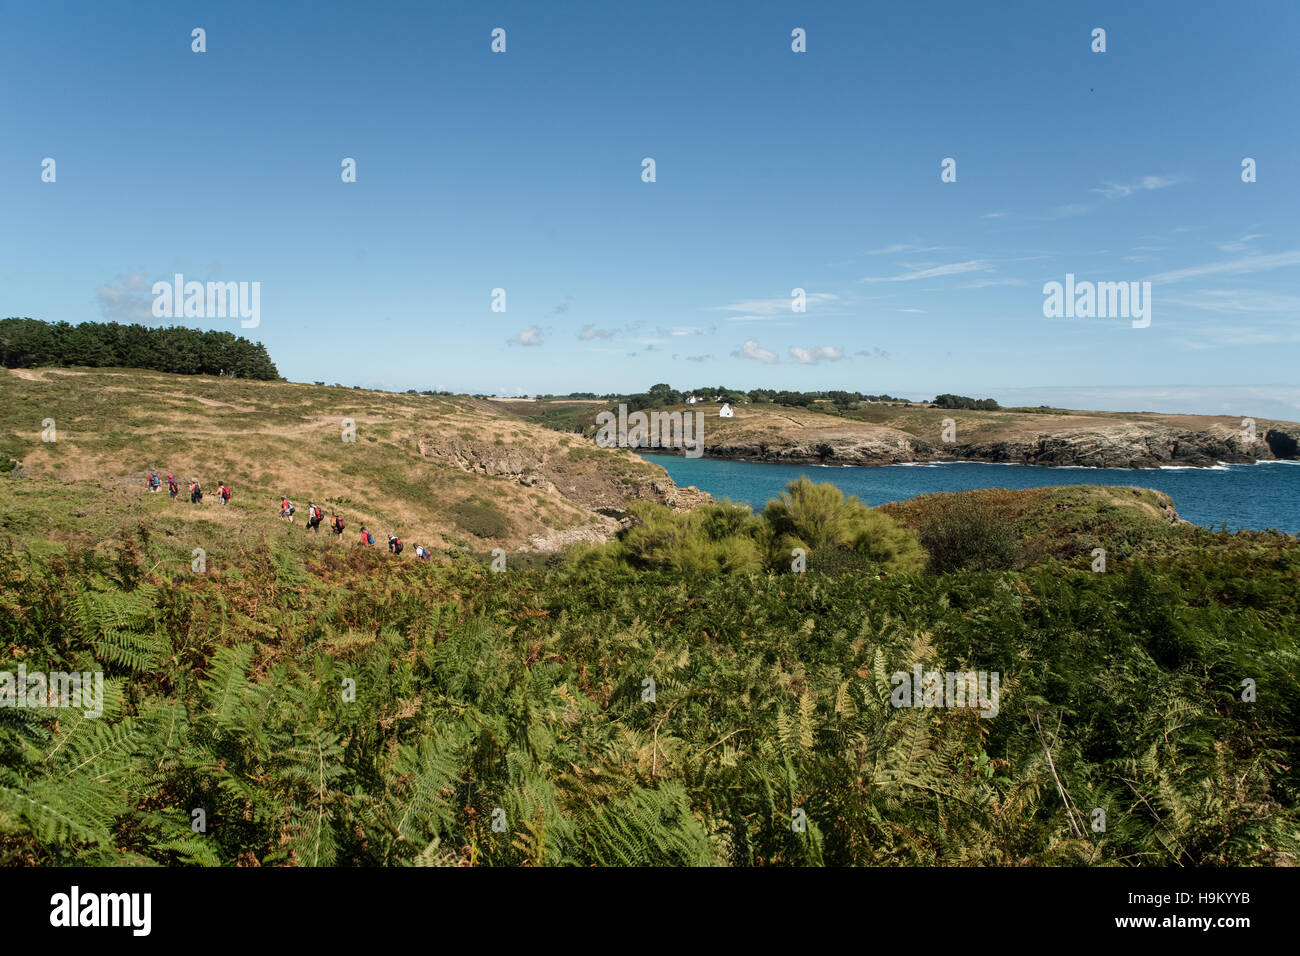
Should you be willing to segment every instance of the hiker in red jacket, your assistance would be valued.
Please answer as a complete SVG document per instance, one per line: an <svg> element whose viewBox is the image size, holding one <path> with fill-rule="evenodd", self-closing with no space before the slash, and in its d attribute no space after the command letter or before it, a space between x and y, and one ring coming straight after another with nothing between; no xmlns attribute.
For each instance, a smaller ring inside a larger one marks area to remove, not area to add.
<svg viewBox="0 0 1300 956"><path fill-rule="evenodd" d="M374 540L372 534L368 532L364 524L360 528L360 543L367 546L373 546Z"/></svg>

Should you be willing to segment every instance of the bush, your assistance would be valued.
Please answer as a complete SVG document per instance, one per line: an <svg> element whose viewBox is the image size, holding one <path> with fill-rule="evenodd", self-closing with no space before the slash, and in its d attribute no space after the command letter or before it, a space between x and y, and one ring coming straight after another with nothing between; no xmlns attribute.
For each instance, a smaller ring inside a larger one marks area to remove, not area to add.
<svg viewBox="0 0 1300 956"><path fill-rule="evenodd" d="M723 500L683 514L661 505L641 502L630 508L634 523L612 542L574 550L570 564L587 573L603 574L619 569L668 570L692 577L738 572L790 571L794 548L803 548L808 557L807 570L836 575L846 573L913 573L924 567L924 553L915 535L882 513L873 511L829 484L815 485L805 477L790 484L780 498L769 501L764 516L755 515L749 507Z"/></svg>
<svg viewBox="0 0 1300 956"><path fill-rule="evenodd" d="M692 576L723 572L755 572L761 570L763 564L759 548L754 538L757 521L747 507L723 501L681 515L661 505L640 504L632 509L636 524L621 535L620 544L629 563L634 567L650 569L669 569Z"/></svg>
<svg viewBox="0 0 1300 956"><path fill-rule="evenodd" d="M471 499L450 505L447 509L447 513L458 528L477 537L493 539L503 537L509 533L512 528L511 521L493 505Z"/></svg>
<svg viewBox="0 0 1300 956"><path fill-rule="evenodd" d="M775 553L770 556L774 567L788 566L790 550L801 547L813 554L823 550L845 549L854 551L891 573L907 573L920 570L926 559L917 538L885 514L869 509L855 496L845 497L842 491L829 483L815 484L805 477L789 484L779 497L768 502L764 514L776 541Z"/></svg>
<svg viewBox="0 0 1300 956"><path fill-rule="evenodd" d="M982 503L976 495L966 492L952 495L936 507L936 511L919 529L920 542L929 554L929 571L943 573L961 570L1000 570L1014 567L1019 557L1020 548L1014 530L1001 520L993 510Z"/></svg>

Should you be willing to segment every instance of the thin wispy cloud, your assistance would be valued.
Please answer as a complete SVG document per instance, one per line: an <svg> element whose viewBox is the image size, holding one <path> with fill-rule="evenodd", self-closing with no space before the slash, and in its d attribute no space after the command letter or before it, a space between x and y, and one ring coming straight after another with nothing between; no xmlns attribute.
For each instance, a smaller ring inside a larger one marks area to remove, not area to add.
<svg viewBox="0 0 1300 956"><path fill-rule="evenodd" d="M1217 247L1221 250L1230 252L1242 251L1248 248L1248 244L1255 239L1262 238L1262 234L1251 234L1242 237L1238 240L1232 242L1221 244Z"/></svg>
<svg viewBox="0 0 1300 956"><path fill-rule="evenodd" d="M993 265L987 260L968 260L968 261L912 270L895 276L887 277L866 277L860 280L865 283L911 281L981 271L990 271Z"/></svg>
<svg viewBox="0 0 1300 956"><path fill-rule="evenodd" d="M617 334L617 330L613 329L601 329L589 324L588 323L577 335L578 340L587 341L598 339L607 339L612 338Z"/></svg>
<svg viewBox="0 0 1300 956"><path fill-rule="evenodd" d="M1300 296L1288 294L1237 289L1233 290L1199 290L1189 297L1165 298L1164 303L1222 313L1283 313L1300 314Z"/></svg>
<svg viewBox="0 0 1300 956"><path fill-rule="evenodd" d="M1300 264L1300 249L1268 255L1255 255L1222 262L1205 264L1148 276L1148 282L1170 283L1212 275L1239 275L1271 270Z"/></svg>
<svg viewBox="0 0 1300 956"><path fill-rule="evenodd" d="M753 320L760 316L770 316L792 312L792 296L765 299L753 299L727 305L710 307L714 311L723 311L743 313L746 320ZM804 294L807 308L829 304L838 300L838 296L832 293L816 292L808 292Z"/></svg>
<svg viewBox="0 0 1300 956"><path fill-rule="evenodd" d="M928 246L912 243L897 243L877 249L866 250L866 255L904 254L922 252L942 251L945 247L939 246Z"/></svg>
<svg viewBox="0 0 1300 956"><path fill-rule="evenodd" d="M1129 184L1106 183L1101 186L1090 191L1102 194L1108 199L1125 198L1138 192L1158 190L1177 184L1178 180L1168 176L1145 176L1139 181Z"/></svg>
<svg viewBox="0 0 1300 956"><path fill-rule="evenodd" d="M966 289L974 289L1001 286L1023 286L1028 284L1025 280L1013 278L991 278L989 279L981 279L975 280L969 283L962 284L959 288Z"/></svg>

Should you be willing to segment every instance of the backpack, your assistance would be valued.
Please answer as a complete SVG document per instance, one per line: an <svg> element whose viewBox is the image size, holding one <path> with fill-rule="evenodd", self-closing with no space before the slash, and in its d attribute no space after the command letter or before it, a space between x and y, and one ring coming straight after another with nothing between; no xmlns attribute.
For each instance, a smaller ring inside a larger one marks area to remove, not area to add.
<svg viewBox="0 0 1300 956"><path fill-rule="evenodd" d="M397 539L394 543L394 554L400 554L403 548L403 544L401 540Z"/></svg>
<svg viewBox="0 0 1300 956"><path fill-rule="evenodd" d="M341 534L344 529L346 525L345 520L340 517L337 517L334 524L336 532Z"/></svg>
<svg viewBox="0 0 1300 956"><path fill-rule="evenodd" d="M222 492L222 496L224 500L228 501L231 496L231 490L227 487L223 487Z"/></svg>
<svg viewBox="0 0 1300 956"><path fill-rule="evenodd" d="M291 516L295 513L295 506L291 502L288 508L288 512Z"/></svg>
<svg viewBox="0 0 1300 956"><path fill-rule="evenodd" d="M372 545L374 544L374 537L372 533L367 532L366 536L367 540L367 544Z"/></svg>

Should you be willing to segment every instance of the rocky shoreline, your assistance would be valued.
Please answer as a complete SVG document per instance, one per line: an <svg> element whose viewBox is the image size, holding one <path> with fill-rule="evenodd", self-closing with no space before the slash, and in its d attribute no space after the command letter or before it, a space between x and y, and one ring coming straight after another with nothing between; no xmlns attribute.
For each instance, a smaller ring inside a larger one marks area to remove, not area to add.
<svg viewBox="0 0 1300 956"><path fill-rule="evenodd" d="M1300 460L1300 427L1269 427L1254 443L1242 441L1239 435L1220 431L1195 431L1151 423L1133 423L1105 429L1088 429L1016 439L943 443L931 442L894 429L875 429L868 434L828 436L805 442L790 439L705 441L705 457L775 463L873 466L894 464L969 461L1007 464L1112 468L1211 467L1220 464L1247 464L1261 461Z"/></svg>

